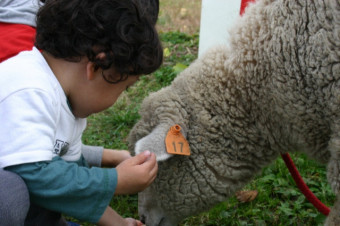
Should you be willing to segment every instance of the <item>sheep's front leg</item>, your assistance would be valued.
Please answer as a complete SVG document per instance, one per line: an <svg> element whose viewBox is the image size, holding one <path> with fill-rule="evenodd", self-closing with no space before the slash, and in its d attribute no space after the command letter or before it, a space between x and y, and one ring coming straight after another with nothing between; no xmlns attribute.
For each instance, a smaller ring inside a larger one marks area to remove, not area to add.
<svg viewBox="0 0 340 226"><path fill-rule="evenodd" d="M336 200L333 207L332 206L331 211L326 220L325 225L326 226L336 226L340 225L340 193L338 193L336 197Z"/></svg>
<svg viewBox="0 0 340 226"><path fill-rule="evenodd" d="M329 182L332 189L336 194L340 191L340 128L339 128L337 133L333 136L329 142L328 148L330 152L330 159L328 165L327 174L328 182Z"/></svg>
<svg viewBox="0 0 340 226"><path fill-rule="evenodd" d="M327 219L325 223L325 225L330 226L335 226L340 225L340 132L340 128L336 131L339 131L335 136L333 136L329 143L329 150L331 154L330 160L328 164L327 175L328 181L333 191L336 195L336 200Z"/></svg>

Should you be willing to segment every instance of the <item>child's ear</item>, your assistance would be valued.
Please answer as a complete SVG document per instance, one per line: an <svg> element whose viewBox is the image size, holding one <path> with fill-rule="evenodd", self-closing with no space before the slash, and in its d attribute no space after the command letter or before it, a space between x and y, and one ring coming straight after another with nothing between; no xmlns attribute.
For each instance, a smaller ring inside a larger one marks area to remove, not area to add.
<svg viewBox="0 0 340 226"><path fill-rule="evenodd" d="M87 79L89 80L93 80L98 72L99 67L93 62L89 61L87 64L87 70L86 68L87 75ZM100 52L102 53L98 53L96 57L98 59L103 60L105 57L106 56L104 52Z"/></svg>
<svg viewBox="0 0 340 226"><path fill-rule="evenodd" d="M95 63L92 63L94 62L89 61L86 66L86 76L88 80L93 80L95 77L95 73L98 69L96 67Z"/></svg>

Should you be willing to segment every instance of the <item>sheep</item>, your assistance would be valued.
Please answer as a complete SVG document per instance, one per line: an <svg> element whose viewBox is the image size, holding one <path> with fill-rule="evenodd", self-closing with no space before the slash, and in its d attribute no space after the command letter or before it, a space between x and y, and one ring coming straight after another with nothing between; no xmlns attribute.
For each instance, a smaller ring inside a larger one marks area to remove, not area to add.
<svg viewBox="0 0 340 226"><path fill-rule="evenodd" d="M230 33L230 43L226 46L213 47L176 77L172 84L150 95L143 101L140 111L141 118L132 129L128 138L130 151L137 153L147 149L156 153L159 164L158 176L152 185L139 194L139 214L148 226L163 225L175 225L185 218L204 211L225 200L243 187L282 153L296 151L304 153L311 158L328 165L327 177L331 187L338 197L324 225L340 225L340 217L335 210L340 208L340 41L340 0L259 0L249 6ZM180 125L183 133L190 145L191 156L167 154L164 141L169 128L176 124Z"/></svg>

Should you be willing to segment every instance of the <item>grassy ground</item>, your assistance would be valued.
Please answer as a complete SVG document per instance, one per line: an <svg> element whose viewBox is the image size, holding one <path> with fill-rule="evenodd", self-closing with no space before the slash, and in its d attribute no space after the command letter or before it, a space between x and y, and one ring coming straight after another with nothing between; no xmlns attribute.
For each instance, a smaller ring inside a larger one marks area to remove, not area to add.
<svg viewBox="0 0 340 226"><path fill-rule="evenodd" d="M143 77L138 83L123 94L114 106L104 112L91 116L88 121L88 126L83 138L85 144L100 145L110 148L123 149L127 148L126 138L129 131L139 118L138 112L141 102L150 92L154 92L170 83L174 77L197 57L200 5L200 0L161 0L161 9L158 27L163 43L165 57L163 66L157 72ZM282 160L278 160L268 167L249 185L244 189L251 190L256 190L260 193L254 201L246 203L241 203L234 197L219 204L212 209L197 216L191 217L183 221L181 225L263 225L321 225L324 218L304 197L297 188ZM322 202L330 206L335 198L326 182L325 167L307 159L300 155L291 155L295 162L306 183ZM137 195L113 197L111 204L115 210L123 216L138 218L137 211ZM91 224L81 223L85 225Z"/></svg>
<svg viewBox="0 0 340 226"><path fill-rule="evenodd" d="M158 22L158 30L161 32L177 31L182 32L189 34L195 33L199 30L201 7L201 0L160 0L160 12Z"/></svg>

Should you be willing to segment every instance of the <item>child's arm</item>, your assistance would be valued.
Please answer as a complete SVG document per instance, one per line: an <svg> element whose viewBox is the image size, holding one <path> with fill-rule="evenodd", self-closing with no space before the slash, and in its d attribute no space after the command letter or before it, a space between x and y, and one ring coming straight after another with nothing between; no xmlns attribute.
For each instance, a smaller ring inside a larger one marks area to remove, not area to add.
<svg viewBox="0 0 340 226"><path fill-rule="evenodd" d="M86 161L90 167L94 166L97 167L101 167L102 165L102 160L104 148L100 146L94 146L86 145L82 144L81 151Z"/></svg>
<svg viewBox="0 0 340 226"><path fill-rule="evenodd" d="M113 194L132 194L140 191L144 189L153 181L156 176L157 170L157 164L155 155L148 152L144 152L123 162L115 169L104 169L96 167L89 168L80 166L75 163L66 162L59 157L55 157L52 161L37 162L8 167L5 169L14 172L21 176L24 180L29 190L31 201L36 204L47 209L63 213L81 220L93 222L98 222L109 204Z"/></svg>
<svg viewBox="0 0 340 226"><path fill-rule="evenodd" d="M120 150L106 149L102 148L104 147L84 145L83 143L82 148L82 153L85 159L88 163L90 166L105 167L115 167L120 163L125 160L129 158L131 158L131 156L129 152L125 150Z"/></svg>
<svg viewBox="0 0 340 226"><path fill-rule="evenodd" d="M35 204L50 210L66 214L80 220L94 223L98 222L100 218L109 204L114 194L117 183L117 172L114 168L106 169L95 167L89 168L81 166L73 162L67 162L56 156L52 161L48 161L11 166L5 169L16 173L23 178L29 190L31 202ZM77 163L81 164L81 160Z"/></svg>
<svg viewBox="0 0 340 226"><path fill-rule="evenodd" d="M102 161L101 165L105 167L115 167L125 160L131 158L131 154L128 151L124 150L120 150L104 149L103 152L102 157Z"/></svg>

